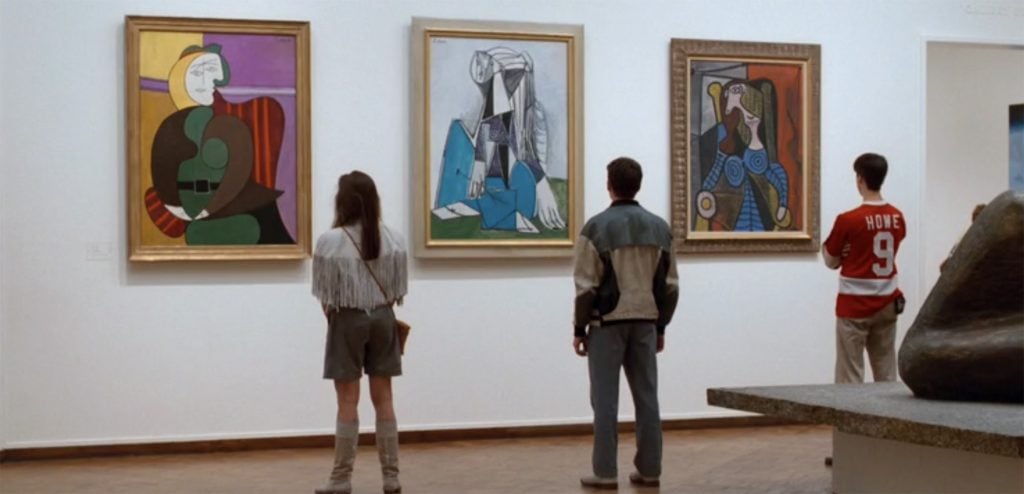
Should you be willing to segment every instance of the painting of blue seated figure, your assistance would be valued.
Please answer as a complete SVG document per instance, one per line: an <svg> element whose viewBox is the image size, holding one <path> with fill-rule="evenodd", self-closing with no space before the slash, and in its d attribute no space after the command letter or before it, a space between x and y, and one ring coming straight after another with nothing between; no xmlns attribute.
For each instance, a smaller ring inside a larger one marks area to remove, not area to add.
<svg viewBox="0 0 1024 494"><path fill-rule="evenodd" d="M563 42L455 37L433 37L430 42L430 79L431 163L429 174L431 182L429 240L479 241L517 239L529 240L572 239L568 223L569 216L568 51Z"/></svg>

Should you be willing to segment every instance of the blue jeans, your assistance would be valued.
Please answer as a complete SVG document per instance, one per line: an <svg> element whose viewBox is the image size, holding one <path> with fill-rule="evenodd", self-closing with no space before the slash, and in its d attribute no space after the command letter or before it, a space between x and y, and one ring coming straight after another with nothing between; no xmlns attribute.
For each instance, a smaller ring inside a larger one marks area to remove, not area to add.
<svg viewBox="0 0 1024 494"><path fill-rule="evenodd" d="M624 369L634 402L636 417L636 435L637 451L633 462L639 474L648 477L659 477L661 473L662 443L662 433L657 391L657 333L654 323L633 322L591 327L588 338L588 363L591 386L591 403L594 414L594 446L592 459L594 474L600 477L616 477L618 436L617 429L620 368Z"/></svg>

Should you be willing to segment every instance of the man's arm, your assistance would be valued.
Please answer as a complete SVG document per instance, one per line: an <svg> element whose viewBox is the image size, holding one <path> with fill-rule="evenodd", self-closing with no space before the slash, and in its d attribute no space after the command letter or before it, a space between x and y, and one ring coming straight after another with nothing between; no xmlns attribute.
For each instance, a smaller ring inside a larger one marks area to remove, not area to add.
<svg viewBox="0 0 1024 494"><path fill-rule="evenodd" d="M656 324L658 334L663 335L667 326L671 321L678 302L679 284L677 266L671 246L669 251L661 251L658 267L656 271L654 286L654 295L658 313L658 318Z"/></svg>
<svg viewBox="0 0 1024 494"><path fill-rule="evenodd" d="M822 252L824 262L827 267L834 270L841 267L841 262L842 258L839 256L834 256L829 253L826 245L823 245Z"/></svg>
<svg viewBox="0 0 1024 494"><path fill-rule="evenodd" d="M840 226L840 222L841 216L837 216L832 229L829 235L822 246L822 253L824 262L827 267L834 270L841 267L842 259L848 252L849 247L845 237L845 234Z"/></svg>
<svg viewBox="0 0 1024 494"><path fill-rule="evenodd" d="M672 318L678 303L679 287L677 268L674 252L674 247L670 245L669 250L661 252L654 282L654 295L658 313L656 324L657 337L656 352L662 352L665 346L665 330Z"/></svg>
<svg viewBox="0 0 1024 494"><path fill-rule="evenodd" d="M578 354L582 355L586 354L584 338L588 335L586 331L593 313L598 288L603 275L604 266L594 245L587 236L579 236L575 251L574 274L575 291L576 295L574 305L574 346Z"/></svg>

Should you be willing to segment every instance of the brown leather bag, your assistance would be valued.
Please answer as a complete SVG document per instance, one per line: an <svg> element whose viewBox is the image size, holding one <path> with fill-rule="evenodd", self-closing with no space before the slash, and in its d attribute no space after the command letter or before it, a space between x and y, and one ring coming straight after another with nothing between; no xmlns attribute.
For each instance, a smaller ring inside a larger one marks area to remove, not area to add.
<svg viewBox="0 0 1024 494"><path fill-rule="evenodd" d="M412 326L405 321L395 318L395 332L398 337L400 346L400 353L404 355L407 340ZM342 229L350 239L360 255L360 257L384 297L385 301L389 301L389 296L378 278L369 264L363 256L361 249L352 235L348 232L346 228L342 227Z"/></svg>
<svg viewBox="0 0 1024 494"><path fill-rule="evenodd" d="M396 331L399 339L400 347L400 351L403 356L404 354L405 348L408 337L411 330L411 326L404 321L396 318Z"/></svg>

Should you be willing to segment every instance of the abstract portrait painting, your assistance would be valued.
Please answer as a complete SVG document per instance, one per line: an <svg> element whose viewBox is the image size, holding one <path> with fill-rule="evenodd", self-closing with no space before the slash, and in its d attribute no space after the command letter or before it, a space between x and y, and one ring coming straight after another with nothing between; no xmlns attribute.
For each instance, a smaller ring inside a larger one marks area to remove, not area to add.
<svg viewBox="0 0 1024 494"><path fill-rule="evenodd" d="M580 59L581 29L575 26L475 23L414 19L414 69L418 75L419 115L413 124L418 141L416 158L418 199L415 203L417 254L423 257L570 256L581 212L580 182L581 104Z"/></svg>
<svg viewBox="0 0 1024 494"><path fill-rule="evenodd" d="M129 224L130 260L182 260L283 259L307 257L309 250L309 136L308 27L307 23L131 17L126 18L127 53Z"/></svg>
<svg viewBox="0 0 1024 494"><path fill-rule="evenodd" d="M820 49L815 45L789 45L691 40L672 40L673 224L680 252L812 251L818 249L818 90Z"/></svg>

